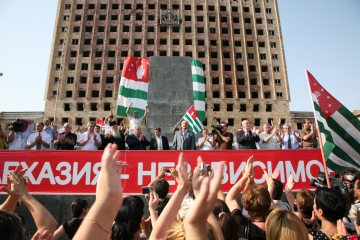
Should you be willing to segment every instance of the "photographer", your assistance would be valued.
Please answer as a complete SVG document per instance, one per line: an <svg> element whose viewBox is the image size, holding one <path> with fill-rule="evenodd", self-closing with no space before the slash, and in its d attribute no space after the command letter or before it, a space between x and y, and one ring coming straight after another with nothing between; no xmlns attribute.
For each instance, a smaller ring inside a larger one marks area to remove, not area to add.
<svg viewBox="0 0 360 240"><path fill-rule="evenodd" d="M32 132L34 128L34 122L33 120L25 119L17 119L17 120L11 123L9 127L10 131L10 132L7 138L7 142L9 142L9 150L25 150L27 145L27 139Z"/></svg>
<svg viewBox="0 0 360 240"><path fill-rule="evenodd" d="M215 143L218 143L219 145L218 149L221 150L232 150L233 136L234 135L230 132L228 132L228 126L226 122L222 122L220 125L221 129L221 133L217 128L215 129L217 133L217 134L213 136L212 143L213 146L215 146Z"/></svg>

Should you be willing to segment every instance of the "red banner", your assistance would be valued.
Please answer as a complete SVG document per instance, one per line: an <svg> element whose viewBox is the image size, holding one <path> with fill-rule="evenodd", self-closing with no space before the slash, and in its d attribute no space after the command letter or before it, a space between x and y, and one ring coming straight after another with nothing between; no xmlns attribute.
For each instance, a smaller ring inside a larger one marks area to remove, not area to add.
<svg viewBox="0 0 360 240"><path fill-rule="evenodd" d="M19 161L23 168L28 168L26 175L30 180L29 192L39 194L95 194L98 175L101 168L101 159L102 151L14 151L0 151L0 185L5 185L8 172L14 170ZM264 184L263 168L271 175L275 171L280 170L279 180L286 184L288 176L293 175L295 183L294 190L314 188L309 186L310 179L317 177L319 171L323 170L320 150L239 150L237 151L184 151L184 155L188 164L188 171L192 171L196 165L197 157L201 156L204 162L215 168L219 161L226 161L222 183L222 191L227 192L242 175L241 170L250 156L254 156L255 183ZM121 151L120 160L127 162L129 166L123 168L121 177L125 194L141 194L141 186L145 186L156 177L159 170L163 167L176 167L180 151ZM170 183L170 193L176 189L176 183L171 176L164 177Z"/></svg>

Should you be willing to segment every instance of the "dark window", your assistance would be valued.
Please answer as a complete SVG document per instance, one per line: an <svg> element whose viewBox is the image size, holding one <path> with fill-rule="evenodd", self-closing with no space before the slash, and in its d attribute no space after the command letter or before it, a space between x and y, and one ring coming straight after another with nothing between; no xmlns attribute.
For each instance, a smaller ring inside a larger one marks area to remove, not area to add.
<svg viewBox="0 0 360 240"><path fill-rule="evenodd" d="M228 118L228 126L234 126L234 118Z"/></svg>
<svg viewBox="0 0 360 240"><path fill-rule="evenodd" d="M245 12L250 12L250 11L249 7L244 7L243 10Z"/></svg>
<svg viewBox="0 0 360 240"><path fill-rule="evenodd" d="M149 45L153 45L154 43L154 39L147 39L147 44Z"/></svg>
<svg viewBox="0 0 360 240"><path fill-rule="evenodd" d="M154 56L154 52L152 51L147 51L147 57L149 57Z"/></svg>
<svg viewBox="0 0 360 240"><path fill-rule="evenodd" d="M266 104L266 112L272 112L272 104Z"/></svg>
<svg viewBox="0 0 360 240"><path fill-rule="evenodd" d="M226 91L225 94L226 98L232 98L233 97L232 92L233 91Z"/></svg>
<svg viewBox="0 0 360 240"><path fill-rule="evenodd" d="M150 21L154 21L155 19L155 15L148 15L148 20Z"/></svg>
<svg viewBox="0 0 360 240"><path fill-rule="evenodd" d="M173 28L173 32L177 32L178 33L180 29L178 28L180 27L173 27L172 30Z"/></svg>
<svg viewBox="0 0 360 240"><path fill-rule="evenodd" d="M220 6L220 11L226 11L226 6Z"/></svg>
<svg viewBox="0 0 360 240"><path fill-rule="evenodd" d="M233 104L227 104L227 111L233 111Z"/></svg>
<svg viewBox="0 0 360 240"><path fill-rule="evenodd" d="M68 77L67 80L67 84L72 84L74 81L74 77Z"/></svg>
<svg viewBox="0 0 360 240"><path fill-rule="evenodd" d="M232 8L232 12L237 12L238 11L238 7L233 6Z"/></svg>
<svg viewBox="0 0 360 240"><path fill-rule="evenodd" d="M256 66L252 65L250 65L249 68L250 72L256 72Z"/></svg>
<svg viewBox="0 0 360 240"><path fill-rule="evenodd" d="M227 71L231 71L231 65L224 65L224 70Z"/></svg>
<svg viewBox="0 0 360 240"><path fill-rule="evenodd" d="M179 45L179 39L173 39L173 45Z"/></svg>
<svg viewBox="0 0 360 240"><path fill-rule="evenodd" d="M232 79L230 78L225 78L225 84L232 84Z"/></svg>
<svg viewBox="0 0 360 240"><path fill-rule="evenodd" d="M197 30L198 33L204 33L204 28L202 27L198 27Z"/></svg>
<svg viewBox="0 0 360 240"><path fill-rule="evenodd" d="M210 45L213 46L217 46L217 41L215 40L210 40Z"/></svg>
<svg viewBox="0 0 360 240"><path fill-rule="evenodd" d="M93 15L87 15L87 19L88 21L92 21L93 19Z"/></svg>
<svg viewBox="0 0 360 240"><path fill-rule="evenodd" d="M148 32L154 32L154 27L153 26L149 26L148 28Z"/></svg>
<svg viewBox="0 0 360 240"><path fill-rule="evenodd" d="M86 26L85 28L85 32L92 32L92 26Z"/></svg>
<svg viewBox="0 0 360 240"><path fill-rule="evenodd" d="M254 78L250 79L251 86L252 85L257 85L257 79L255 78Z"/></svg>
<svg viewBox="0 0 360 240"><path fill-rule="evenodd" d="M112 9L119 9L119 4L112 4Z"/></svg>
<svg viewBox="0 0 360 240"><path fill-rule="evenodd" d="M203 20L203 16L197 16L197 21L202 22Z"/></svg>
<svg viewBox="0 0 360 240"><path fill-rule="evenodd" d="M253 47L253 42L251 41L247 41L247 47Z"/></svg>
<svg viewBox="0 0 360 240"><path fill-rule="evenodd" d="M255 126L260 126L261 121L260 120L262 119L258 118L253 119L255 120L254 123Z"/></svg>
<svg viewBox="0 0 360 240"><path fill-rule="evenodd" d="M160 26L160 32L166 32L167 31L167 27L166 26L162 26L161 28Z"/></svg>
<svg viewBox="0 0 360 240"><path fill-rule="evenodd" d="M251 19L249 18L244 18L244 22L247 23L251 23Z"/></svg>
<svg viewBox="0 0 360 240"><path fill-rule="evenodd" d="M117 26L111 26L110 28L110 32L117 32Z"/></svg>
<svg viewBox="0 0 360 240"><path fill-rule="evenodd" d="M191 16L187 16L186 14L185 19L185 21L191 21Z"/></svg>
<svg viewBox="0 0 360 240"><path fill-rule="evenodd" d="M86 83L87 81L87 77L80 77L80 83Z"/></svg>
<svg viewBox="0 0 360 240"><path fill-rule="evenodd" d="M118 20L118 15L112 15L111 18L111 20Z"/></svg>
<svg viewBox="0 0 360 240"><path fill-rule="evenodd" d="M123 28L123 32L129 32L130 29L129 26L124 25Z"/></svg>
<svg viewBox="0 0 360 240"><path fill-rule="evenodd" d="M99 91L97 90L92 90L91 97L99 97Z"/></svg>
<svg viewBox="0 0 360 240"><path fill-rule="evenodd" d="M198 40L198 45L200 46L204 46L204 40L200 40L202 39Z"/></svg>
<svg viewBox="0 0 360 240"><path fill-rule="evenodd" d="M257 32L258 35L263 35L264 33L263 29L258 29Z"/></svg>
<svg viewBox="0 0 360 240"><path fill-rule="evenodd" d="M107 66L107 70L114 70L114 64L112 63L108 63Z"/></svg>
<svg viewBox="0 0 360 240"><path fill-rule="evenodd" d="M134 42L135 45L141 45L141 39L135 39Z"/></svg>
<svg viewBox="0 0 360 240"><path fill-rule="evenodd" d="M73 32L79 32L80 31L80 27L74 27L73 30Z"/></svg>
<svg viewBox="0 0 360 240"><path fill-rule="evenodd" d="M188 51L186 51L185 54L185 56L192 57L192 52Z"/></svg>
<svg viewBox="0 0 360 240"><path fill-rule="evenodd" d="M258 92L251 92L251 97L254 98L258 98Z"/></svg>
<svg viewBox="0 0 360 240"><path fill-rule="evenodd" d="M104 103L104 111L110 111L111 109L111 104L109 103Z"/></svg>
<svg viewBox="0 0 360 240"><path fill-rule="evenodd" d="M94 64L94 70L101 70L101 63L97 64Z"/></svg>
<svg viewBox="0 0 360 240"><path fill-rule="evenodd" d="M109 44L111 45L115 45L116 43L116 39L109 39Z"/></svg>
<svg viewBox="0 0 360 240"><path fill-rule="evenodd" d="M215 16L209 16L209 22L215 22Z"/></svg>
<svg viewBox="0 0 360 240"><path fill-rule="evenodd" d="M70 104L68 103L64 103L64 111L70 111Z"/></svg>
<svg viewBox="0 0 360 240"><path fill-rule="evenodd" d="M179 56L180 52L179 54L179 51L173 51L172 56Z"/></svg>
<svg viewBox="0 0 360 240"><path fill-rule="evenodd" d="M122 41L122 45L123 44L127 45L129 43L129 39L124 39L123 37Z"/></svg>
<svg viewBox="0 0 360 240"><path fill-rule="evenodd" d="M141 55L141 51L134 51L134 56L136 57L140 57Z"/></svg>
<svg viewBox="0 0 360 240"><path fill-rule="evenodd" d="M213 98L220 98L220 92L218 91L213 91Z"/></svg>
<svg viewBox="0 0 360 240"><path fill-rule="evenodd" d="M245 79L243 78L238 78L238 85L245 85Z"/></svg>
<svg viewBox="0 0 360 240"><path fill-rule="evenodd" d="M198 57L200 58L204 58L205 56L205 52L198 52Z"/></svg>
<svg viewBox="0 0 360 240"><path fill-rule="evenodd" d="M106 9L107 8L107 4L101 4L100 7L100 9Z"/></svg>
<svg viewBox="0 0 360 240"><path fill-rule="evenodd" d="M166 51L160 51L159 54L161 56L166 56L167 52L166 54Z"/></svg>
<svg viewBox="0 0 360 240"><path fill-rule="evenodd" d="M223 55L224 58L230 58L230 53L228 52L224 52Z"/></svg>
<svg viewBox="0 0 360 240"><path fill-rule="evenodd" d="M212 71L218 71L218 65L216 64L212 64L211 67Z"/></svg>
<svg viewBox="0 0 360 240"><path fill-rule="evenodd" d="M160 39L160 44L162 45L166 45L167 43L167 39Z"/></svg>
<svg viewBox="0 0 360 240"><path fill-rule="evenodd" d="M106 20L106 15L99 15L99 20Z"/></svg>
<svg viewBox="0 0 360 240"><path fill-rule="evenodd" d="M185 5L185 10L191 10L191 5Z"/></svg>
<svg viewBox="0 0 360 240"><path fill-rule="evenodd" d="M224 34L228 34L228 28L222 28L222 33Z"/></svg>
<svg viewBox="0 0 360 240"><path fill-rule="evenodd" d="M253 111L255 112L259 112L259 104L254 104L253 107Z"/></svg>
<svg viewBox="0 0 360 240"><path fill-rule="evenodd" d="M69 70L75 70L75 64L69 64Z"/></svg>
<svg viewBox="0 0 360 240"><path fill-rule="evenodd" d="M269 99L271 98L271 92L269 91L265 92L264 93L264 98Z"/></svg>
<svg viewBox="0 0 360 240"><path fill-rule="evenodd" d="M70 53L70 57L76 57L77 56L77 52L75 51L71 51Z"/></svg>
<svg viewBox="0 0 360 240"><path fill-rule="evenodd" d="M142 32L142 26L135 26L135 32Z"/></svg>
<svg viewBox="0 0 360 240"><path fill-rule="evenodd" d="M220 111L220 104L214 104L213 107L213 111Z"/></svg>
<svg viewBox="0 0 360 240"><path fill-rule="evenodd" d="M240 104L240 111L242 112L246 112L246 104Z"/></svg>
<svg viewBox="0 0 360 240"><path fill-rule="evenodd" d="M221 22L227 22L227 17L221 17Z"/></svg>
<svg viewBox="0 0 360 240"><path fill-rule="evenodd" d="M88 70L88 64L86 63L82 63L81 68L81 70Z"/></svg>
<svg viewBox="0 0 360 240"><path fill-rule="evenodd" d="M75 21L81 21L81 15L75 15Z"/></svg>
<svg viewBox="0 0 360 240"><path fill-rule="evenodd" d="M68 98L72 97L72 91L66 91L66 97Z"/></svg>
<svg viewBox="0 0 360 240"><path fill-rule="evenodd" d="M252 29L247 29L245 30L247 35L251 35L252 33Z"/></svg>
<svg viewBox="0 0 360 240"><path fill-rule="evenodd" d="M97 39L97 40L96 44L99 45L103 44L103 39Z"/></svg>
<svg viewBox="0 0 360 240"><path fill-rule="evenodd" d="M269 79L263 79L263 85L270 85Z"/></svg>
<svg viewBox="0 0 360 240"><path fill-rule="evenodd" d="M100 77L93 77L93 83L95 84L100 83Z"/></svg>
<svg viewBox="0 0 360 240"><path fill-rule="evenodd" d="M239 91L239 98L246 98L246 94L245 91Z"/></svg>
<svg viewBox="0 0 360 240"><path fill-rule="evenodd" d="M261 13L261 8L255 8L255 13Z"/></svg>
<svg viewBox="0 0 360 240"><path fill-rule="evenodd" d="M192 45L192 39L186 39L185 41L185 45Z"/></svg>
<svg viewBox="0 0 360 240"><path fill-rule="evenodd" d="M142 15L138 14L136 14L136 20L139 20L137 21L142 20Z"/></svg>
<svg viewBox="0 0 360 240"><path fill-rule="evenodd" d="M108 57L115 57L115 51L109 51L108 53Z"/></svg>
<svg viewBox="0 0 360 240"><path fill-rule="evenodd" d="M203 5L197 5L197 9L198 11L202 11L203 9Z"/></svg>
<svg viewBox="0 0 360 240"><path fill-rule="evenodd" d="M84 104L82 103L77 103L77 111L83 111L84 109ZM80 117L80 119L81 119L81 118ZM78 124L77 123L77 125L78 125Z"/></svg>
<svg viewBox="0 0 360 240"><path fill-rule="evenodd" d="M95 53L95 57L102 57L102 51L96 51Z"/></svg>
<svg viewBox="0 0 360 240"><path fill-rule="evenodd" d="M93 111L97 111L97 103L90 103L90 110Z"/></svg>
<svg viewBox="0 0 360 240"><path fill-rule="evenodd" d="M213 77L212 80L212 84L219 84L219 78L217 77Z"/></svg>
<svg viewBox="0 0 360 240"><path fill-rule="evenodd" d="M155 9L155 4L149 4L148 7L148 9Z"/></svg>
<svg viewBox="0 0 360 240"><path fill-rule="evenodd" d="M213 5L209 5L208 7L208 11L214 11L215 9Z"/></svg>
<svg viewBox="0 0 360 240"><path fill-rule="evenodd" d="M265 42L259 42L259 47L265 47Z"/></svg>
<svg viewBox="0 0 360 240"><path fill-rule="evenodd" d="M264 72L268 72L268 67L266 66L261 66L261 71Z"/></svg>
<svg viewBox="0 0 360 240"><path fill-rule="evenodd" d="M244 71L243 66L244 65L237 65L236 67L237 71L242 71L240 72Z"/></svg>
<svg viewBox="0 0 360 240"><path fill-rule="evenodd" d="M95 8L95 4L89 4L88 9L94 9Z"/></svg>
<svg viewBox="0 0 360 240"><path fill-rule="evenodd" d="M241 46L241 41L235 41L235 46Z"/></svg>
<svg viewBox="0 0 360 240"><path fill-rule="evenodd" d="M240 34L240 29L233 29L234 34Z"/></svg>
<svg viewBox="0 0 360 240"><path fill-rule="evenodd" d="M76 9L78 9L78 10L83 8L83 4L77 4Z"/></svg>
<svg viewBox="0 0 360 240"><path fill-rule="evenodd" d="M85 93L87 93L83 90L79 90L78 93L78 97L85 97Z"/></svg>
<svg viewBox="0 0 360 240"><path fill-rule="evenodd" d="M112 90L106 90L105 93L105 97L112 97Z"/></svg>
<svg viewBox="0 0 360 240"><path fill-rule="evenodd" d="M256 23L258 24L262 24L262 18L256 18Z"/></svg>
<svg viewBox="0 0 360 240"><path fill-rule="evenodd" d="M227 40L223 40L223 46L229 46L229 41Z"/></svg>

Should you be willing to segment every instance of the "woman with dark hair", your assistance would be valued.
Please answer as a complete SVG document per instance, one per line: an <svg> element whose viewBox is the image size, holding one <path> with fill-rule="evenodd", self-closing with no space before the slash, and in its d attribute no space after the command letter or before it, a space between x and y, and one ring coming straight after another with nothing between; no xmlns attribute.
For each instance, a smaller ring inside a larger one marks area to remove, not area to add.
<svg viewBox="0 0 360 240"><path fill-rule="evenodd" d="M239 227L236 222L232 216L228 207L225 202L219 199L217 199L217 200L214 207L212 211L215 217L218 221L224 237L224 240L228 240L237 239L237 230Z"/></svg>
<svg viewBox="0 0 360 240"><path fill-rule="evenodd" d="M128 196L123 198L123 202L121 208L119 209L113 225L112 227L110 240L133 240L140 239L140 225L144 211L144 203L142 199L138 196Z"/></svg>
<svg viewBox="0 0 360 240"><path fill-rule="evenodd" d="M67 234L71 240L74 236L79 227L83 220L89 210L88 204L87 200L83 199L76 199L71 203L71 207L70 207L72 215L72 220L65 221L55 232L53 238L53 240L55 240L59 238L65 234Z"/></svg>
<svg viewBox="0 0 360 240"><path fill-rule="evenodd" d="M0 210L0 239L10 239L8 240L15 239L21 240L25 239L23 228L19 218L14 214L3 211Z"/></svg>

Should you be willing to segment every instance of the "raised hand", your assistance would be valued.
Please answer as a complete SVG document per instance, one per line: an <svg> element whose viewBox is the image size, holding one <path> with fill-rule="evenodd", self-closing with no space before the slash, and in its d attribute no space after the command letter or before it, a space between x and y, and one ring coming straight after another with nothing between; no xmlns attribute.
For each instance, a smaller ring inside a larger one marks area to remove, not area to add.
<svg viewBox="0 0 360 240"><path fill-rule="evenodd" d="M161 168L158 173L158 177L160 178L164 178L166 175L166 171L169 169L165 168Z"/></svg>

